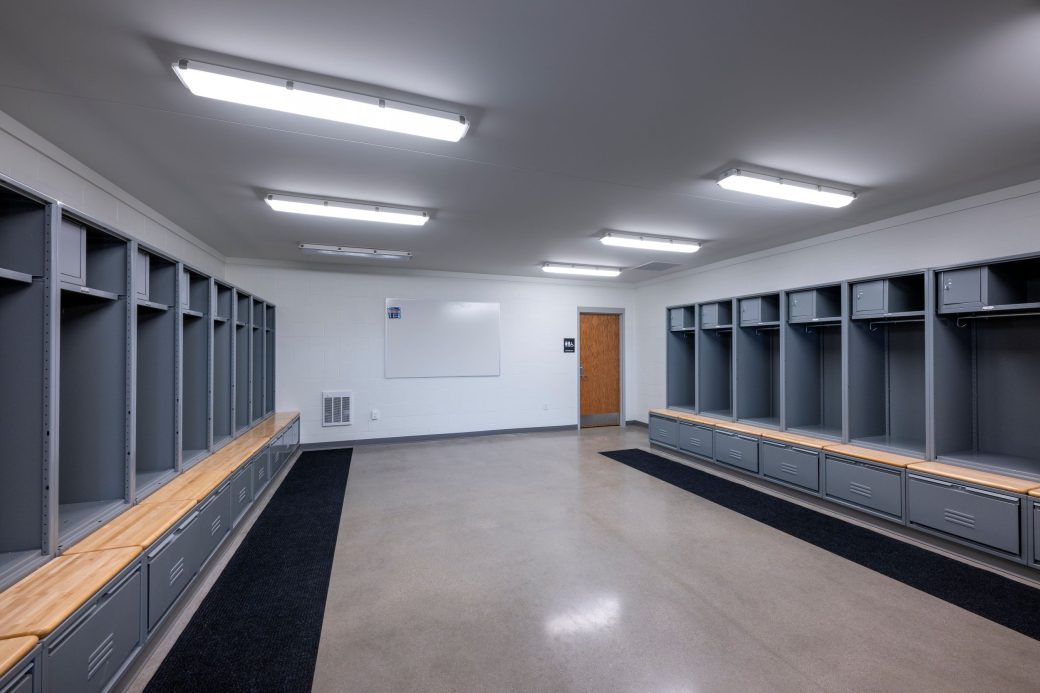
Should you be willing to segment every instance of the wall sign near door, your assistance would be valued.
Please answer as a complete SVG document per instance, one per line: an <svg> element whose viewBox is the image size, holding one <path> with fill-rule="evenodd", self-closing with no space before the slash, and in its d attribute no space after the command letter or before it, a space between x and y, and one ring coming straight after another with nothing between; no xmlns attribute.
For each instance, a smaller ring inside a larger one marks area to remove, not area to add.
<svg viewBox="0 0 1040 693"><path fill-rule="evenodd" d="M563 338L563 353L575 353L575 338Z"/></svg>

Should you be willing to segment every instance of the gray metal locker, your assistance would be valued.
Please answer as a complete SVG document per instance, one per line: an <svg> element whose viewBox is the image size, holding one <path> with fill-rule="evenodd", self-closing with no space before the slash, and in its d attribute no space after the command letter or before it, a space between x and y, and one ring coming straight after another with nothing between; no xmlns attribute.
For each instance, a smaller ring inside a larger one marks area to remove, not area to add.
<svg viewBox="0 0 1040 693"><path fill-rule="evenodd" d="M81 286L86 286L86 229L82 225L67 219L63 219L58 235L58 258L61 281Z"/></svg>
<svg viewBox="0 0 1040 693"><path fill-rule="evenodd" d="M815 292L812 290L799 291L788 294L788 316L789 320L795 321L801 318L811 318L815 316Z"/></svg>
<svg viewBox="0 0 1040 693"><path fill-rule="evenodd" d="M148 612L147 629L152 631L197 573L199 566L199 513L195 510L146 554L144 563L147 575L147 608Z"/></svg>
<svg viewBox="0 0 1040 693"><path fill-rule="evenodd" d="M739 301L740 313L740 325L756 324L762 320L762 299L757 297L742 299Z"/></svg>
<svg viewBox="0 0 1040 693"><path fill-rule="evenodd" d="M884 279L865 282L860 282L852 285L853 305L852 313L854 317L866 315L879 314L886 312L885 285Z"/></svg>
<svg viewBox="0 0 1040 693"><path fill-rule="evenodd" d="M745 470L757 473L759 469L758 450L758 438L721 429L715 429L713 440L715 460L721 463L741 468Z"/></svg>
<svg viewBox="0 0 1040 693"><path fill-rule="evenodd" d="M684 451L710 460L714 458L713 453L713 431L712 427L692 423L680 422L679 427L679 448Z"/></svg>
<svg viewBox="0 0 1040 693"><path fill-rule="evenodd" d="M759 450L763 475L779 481L801 487L815 492L819 490L820 455L818 451L785 444L763 438Z"/></svg>
<svg viewBox="0 0 1040 693"><path fill-rule="evenodd" d="M675 448L678 446L678 425L676 421L658 416L651 415L649 418L649 435L651 441L660 444Z"/></svg>
<svg viewBox="0 0 1040 693"><path fill-rule="evenodd" d="M120 575L44 640L45 660L44 692L49 693L93 693L106 690L140 648L142 643L141 623L142 581L140 565L136 565L129 571Z"/></svg>
<svg viewBox="0 0 1040 693"><path fill-rule="evenodd" d="M981 307L983 299L982 294L982 268L978 267L943 271L940 275L940 308L947 308L969 304Z"/></svg>
<svg viewBox="0 0 1040 693"><path fill-rule="evenodd" d="M149 284L150 282L150 258L149 254L140 250L135 254L134 275L135 294L138 299L149 300L150 292Z"/></svg>
<svg viewBox="0 0 1040 693"><path fill-rule="evenodd" d="M671 329L676 330L681 330L684 326L684 308L671 308L669 312Z"/></svg>
<svg viewBox="0 0 1040 693"><path fill-rule="evenodd" d="M894 518L901 519L903 515L903 474L898 470L862 461L836 457L825 455L825 495L829 498L864 508Z"/></svg>
<svg viewBox="0 0 1040 693"><path fill-rule="evenodd" d="M1004 552L1015 555L1021 555L1021 500L1014 496L964 485L949 481L909 474L907 482L907 517L909 522Z"/></svg>
<svg viewBox="0 0 1040 693"><path fill-rule="evenodd" d="M1033 529L1032 533L1033 539L1033 546L1032 563L1034 567L1040 567L1040 502L1032 501L1032 517Z"/></svg>

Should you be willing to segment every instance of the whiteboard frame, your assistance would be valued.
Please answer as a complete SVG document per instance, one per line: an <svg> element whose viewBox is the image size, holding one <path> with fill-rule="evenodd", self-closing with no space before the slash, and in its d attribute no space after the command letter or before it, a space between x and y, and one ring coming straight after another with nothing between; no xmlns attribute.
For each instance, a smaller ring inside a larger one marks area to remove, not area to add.
<svg viewBox="0 0 1040 693"><path fill-rule="evenodd" d="M384 379L443 378L488 378L501 377L502 369L501 303L494 301L475 301L456 299L420 298L387 297L384 302L383 312L384 332ZM495 372L459 374L390 375L390 318L387 317L389 308L394 305L417 301L440 304L464 304L490 306L495 306L497 317L496 329L497 335L497 355L495 363Z"/></svg>

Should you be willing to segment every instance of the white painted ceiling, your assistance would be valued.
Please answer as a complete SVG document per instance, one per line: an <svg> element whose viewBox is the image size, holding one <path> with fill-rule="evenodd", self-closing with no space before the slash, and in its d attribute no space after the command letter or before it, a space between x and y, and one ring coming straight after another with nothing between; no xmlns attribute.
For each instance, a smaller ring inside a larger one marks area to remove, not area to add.
<svg viewBox="0 0 1040 693"><path fill-rule="evenodd" d="M411 268L538 276L544 260L630 267L654 260L678 261L689 267L813 236L1040 176L1040 6L1033 0L877 0L859 3L830 0L684 0L649 2L609 0L175 0L19 1L6 3L0 23L0 108L231 257L301 260L296 243L309 242L411 250ZM474 121L468 137L456 144L312 120L192 97L168 66L183 56L462 112ZM738 163L847 184L859 191L859 200L841 211L756 198L722 190L713 182L719 171ZM261 200L270 191L370 200L433 210L432 221L421 229L275 214ZM601 246L595 237L607 229L703 238L706 248L690 257ZM630 271L620 281L637 281L659 275Z"/></svg>

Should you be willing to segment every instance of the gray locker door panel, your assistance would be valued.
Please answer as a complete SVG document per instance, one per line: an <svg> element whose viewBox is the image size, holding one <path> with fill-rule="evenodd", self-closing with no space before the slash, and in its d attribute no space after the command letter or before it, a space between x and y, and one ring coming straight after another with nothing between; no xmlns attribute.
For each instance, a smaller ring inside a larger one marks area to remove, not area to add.
<svg viewBox="0 0 1040 693"><path fill-rule="evenodd" d="M819 452L782 444L762 439L760 449L762 471L764 475L781 481L799 486L814 491L819 491Z"/></svg>
<svg viewBox="0 0 1040 693"><path fill-rule="evenodd" d="M802 319L815 317L815 291L808 290L795 292L788 294L788 315L789 319Z"/></svg>
<svg viewBox="0 0 1040 693"><path fill-rule="evenodd" d="M650 416L649 421L649 434L651 441L672 447L678 447L678 425L676 421L656 416Z"/></svg>
<svg viewBox="0 0 1040 693"><path fill-rule="evenodd" d="M146 252L138 251L135 258L134 272L135 292L136 296L141 299L148 300L150 293L150 257Z"/></svg>
<svg viewBox="0 0 1040 693"><path fill-rule="evenodd" d="M222 486L204 502L199 510L199 532L200 536L198 566L205 564L231 528L231 486L229 483Z"/></svg>
<svg viewBox="0 0 1040 693"><path fill-rule="evenodd" d="M716 429L714 433L714 447L715 459L720 462L754 472L758 472L758 441L754 438Z"/></svg>
<svg viewBox="0 0 1040 693"><path fill-rule="evenodd" d="M82 286L86 285L86 231L84 227L63 219L58 237L58 258L60 270L60 280Z"/></svg>
<svg viewBox="0 0 1040 693"><path fill-rule="evenodd" d="M684 326L684 309L680 308L673 308L669 310L670 318L670 325L671 329L682 329Z"/></svg>
<svg viewBox="0 0 1040 693"><path fill-rule="evenodd" d="M47 638L44 689L48 693L84 693L103 691L141 644L141 596L142 580L140 570L136 570L94 599L87 609L78 613L68 627L64 626Z"/></svg>
<svg viewBox="0 0 1040 693"><path fill-rule="evenodd" d="M941 306L945 308L965 304L973 304L981 306L982 302L982 270L978 267L954 270L948 270L941 273L940 284L940 294Z"/></svg>
<svg viewBox="0 0 1040 693"><path fill-rule="evenodd" d="M6 686L0 689L0 693L33 693L34 679L34 672L31 670L22 673Z"/></svg>
<svg viewBox="0 0 1040 693"><path fill-rule="evenodd" d="M1017 498L944 481L909 475L907 486L907 509L908 521L1015 555L1020 555L1020 502Z"/></svg>
<svg viewBox="0 0 1040 693"><path fill-rule="evenodd" d="M762 298L740 299L740 325L752 325L761 322L762 308Z"/></svg>
<svg viewBox="0 0 1040 693"><path fill-rule="evenodd" d="M719 307L716 303L707 305L701 306L701 327L716 327L719 323Z"/></svg>
<svg viewBox="0 0 1040 693"><path fill-rule="evenodd" d="M881 313L885 312L885 280L880 280L861 282L852 286L853 304L853 315L865 315Z"/></svg>
<svg viewBox="0 0 1040 693"><path fill-rule="evenodd" d="M679 448L684 451L713 460L713 428L696 424L680 423L679 428Z"/></svg>
<svg viewBox="0 0 1040 693"><path fill-rule="evenodd" d="M825 491L827 496L865 507L898 518L902 517L902 474L897 471L863 463L850 461L827 456L825 460L826 470L825 476L826 480Z"/></svg>
<svg viewBox="0 0 1040 693"><path fill-rule="evenodd" d="M251 464L247 464L238 470L232 479L230 491L231 515L233 519L233 525L237 525L241 518L251 505L253 498L253 473Z"/></svg>
<svg viewBox="0 0 1040 693"><path fill-rule="evenodd" d="M185 520L171 533L147 554L145 562L147 573L148 597L148 629L150 632L191 581L199 568L199 551L198 530L201 526L198 521L199 515L196 511Z"/></svg>

